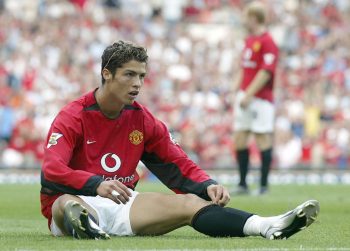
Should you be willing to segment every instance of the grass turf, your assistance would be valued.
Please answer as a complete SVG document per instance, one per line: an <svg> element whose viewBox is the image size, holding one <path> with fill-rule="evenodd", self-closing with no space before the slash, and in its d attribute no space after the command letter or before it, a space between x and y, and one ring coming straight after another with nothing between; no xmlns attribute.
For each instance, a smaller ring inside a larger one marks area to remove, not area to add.
<svg viewBox="0 0 350 251"><path fill-rule="evenodd" d="M321 211L317 221L307 229L285 241L270 241L259 237L237 238L211 238L198 233L188 226L162 236L154 237L114 237L109 241L75 240L69 237L55 238L50 236L45 219L40 215L39 193L40 185L0 185L0 250L114 250L171 249L234 250L350 250L350 199L348 186L322 185L296 186L273 186L269 194L261 197L241 196L232 198L229 206L257 213L263 216L279 214L291 209L307 199L314 198L320 201ZM161 185L156 183L139 184L139 191L169 191Z"/></svg>

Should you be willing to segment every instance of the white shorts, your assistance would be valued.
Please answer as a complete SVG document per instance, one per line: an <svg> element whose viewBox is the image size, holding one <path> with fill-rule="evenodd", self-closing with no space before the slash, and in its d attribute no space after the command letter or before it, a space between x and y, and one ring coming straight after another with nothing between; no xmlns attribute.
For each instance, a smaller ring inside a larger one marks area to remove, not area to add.
<svg viewBox="0 0 350 251"><path fill-rule="evenodd" d="M244 91L239 91L236 96L234 107L234 131L250 131L256 133L268 133L273 132L274 128L274 122L275 110L274 105L270 102L266 100L254 97L249 105L244 109L241 108L240 103L245 95Z"/></svg>
<svg viewBox="0 0 350 251"><path fill-rule="evenodd" d="M132 204L134 200L139 193L130 189L132 196L129 201L125 204L118 204L111 200L110 199L98 196L77 196L79 197L92 208L96 211L98 217L99 227L104 231L110 235L123 236L130 236L135 235L132 231L130 221L130 209ZM56 224L53 218L50 226L51 232L54 236L63 236L63 234Z"/></svg>

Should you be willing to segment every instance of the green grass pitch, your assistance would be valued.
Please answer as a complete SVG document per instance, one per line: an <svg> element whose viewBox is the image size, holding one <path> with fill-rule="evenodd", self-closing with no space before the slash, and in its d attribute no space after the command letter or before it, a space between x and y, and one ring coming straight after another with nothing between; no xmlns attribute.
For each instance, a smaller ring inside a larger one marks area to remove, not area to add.
<svg viewBox="0 0 350 251"><path fill-rule="evenodd" d="M259 237L237 238L211 238L198 233L188 226L162 236L154 237L114 237L109 241L75 240L69 237L54 238L49 234L46 221L40 214L39 195L39 185L0 185L0 250L138 250L190 250L286 250L350 250L350 187L343 185L319 185L297 186L288 185L282 186L272 186L270 194L260 197L232 197L229 206L257 213L263 216L279 214L291 209L307 199L314 198L320 201L321 211L317 221L307 229L301 232L287 240L271 241ZM138 191L157 191L170 192L159 183L140 183Z"/></svg>

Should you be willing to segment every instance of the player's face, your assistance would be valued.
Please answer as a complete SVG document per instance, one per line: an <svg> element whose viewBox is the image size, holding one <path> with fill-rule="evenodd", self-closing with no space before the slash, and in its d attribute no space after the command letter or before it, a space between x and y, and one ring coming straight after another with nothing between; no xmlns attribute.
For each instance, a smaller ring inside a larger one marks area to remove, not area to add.
<svg viewBox="0 0 350 251"><path fill-rule="evenodd" d="M251 33L256 25L256 21L254 16L250 15L249 16L247 12L245 12L244 19L244 25L246 28L249 34L250 33Z"/></svg>
<svg viewBox="0 0 350 251"><path fill-rule="evenodd" d="M115 101L124 105L131 105L134 101L139 93L140 89L143 84L146 73L146 63L141 62L132 60L124 64L121 68L117 68L117 70L113 78L107 83L109 92L113 96Z"/></svg>

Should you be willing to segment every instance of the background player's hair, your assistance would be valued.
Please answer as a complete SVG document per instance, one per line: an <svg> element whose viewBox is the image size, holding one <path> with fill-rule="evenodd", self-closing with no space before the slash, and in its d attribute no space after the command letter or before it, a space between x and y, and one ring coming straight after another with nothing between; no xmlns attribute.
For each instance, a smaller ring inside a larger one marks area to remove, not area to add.
<svg viewBox="0 0 350 251"><path fill-rule="evenodd" d="M266 20L266 10L264 4L258 1L254 1L247 5L246 10L246 14L249 16L254 16L259 24L264 24Z"/></svg>
<svg viewBox="0 0 350 251"><path fill-rule="evenodd" d="M147 51L144 47L133 44L134 43L119 40L118 42L114 43L106 48L103 53L101 59L102 57L101 70L101 76L102 74L102 70L106 68L110 71L113 76L114 76L117 69L118 68L122 67L122 65L132 60L134 60L147 63L148 58ZM104 84L105 80L102 75L102 84Z"/></svg>

